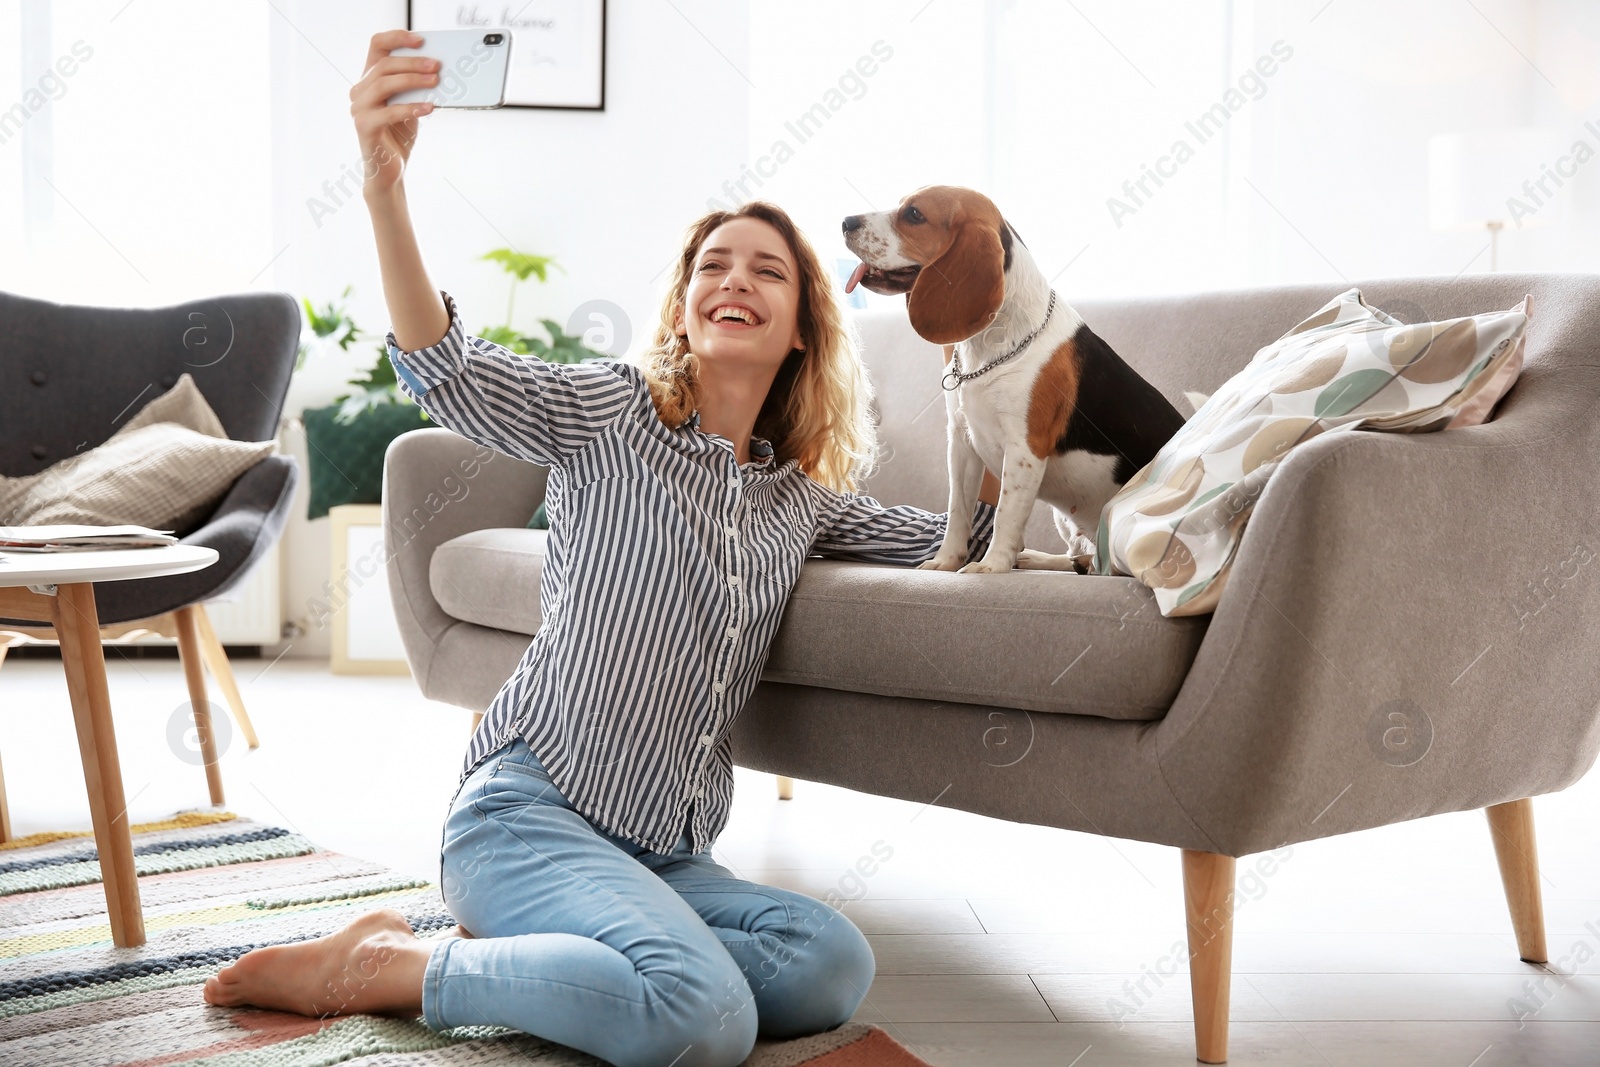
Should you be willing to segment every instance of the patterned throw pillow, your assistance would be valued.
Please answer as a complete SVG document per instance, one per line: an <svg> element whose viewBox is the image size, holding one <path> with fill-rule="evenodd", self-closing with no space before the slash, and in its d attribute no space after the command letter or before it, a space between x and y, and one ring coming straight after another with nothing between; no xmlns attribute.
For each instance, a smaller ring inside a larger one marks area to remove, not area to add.
<svg viewBox="0 0 1600 1067"><path fill-rule="evenodd" d="M1407 326L1366 303L1354 287L1257 353L1249 365L1214 393L1187 424L1105 505L1098 529L1094 573L1132 575L1153 589L1163 615L1192 615L1212 612L1222 592L1244 527L1269 477L1290 448L1320 434L1361 429L1417 432L1483 423L1520 372L1531 297L1512 310Z"/></svg>

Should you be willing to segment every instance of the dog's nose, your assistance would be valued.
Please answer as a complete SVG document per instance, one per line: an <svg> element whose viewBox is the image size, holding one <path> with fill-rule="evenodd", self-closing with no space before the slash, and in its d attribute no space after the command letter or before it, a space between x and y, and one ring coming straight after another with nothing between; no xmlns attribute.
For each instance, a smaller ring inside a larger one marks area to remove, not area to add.
<svg viewBox="0 0 1600 1067"><path fill-rule="evenodd" d="M843 232L849 233L860 228L862 224L861 216L857 215L854 215L844 218L842 226Z"/></svg>

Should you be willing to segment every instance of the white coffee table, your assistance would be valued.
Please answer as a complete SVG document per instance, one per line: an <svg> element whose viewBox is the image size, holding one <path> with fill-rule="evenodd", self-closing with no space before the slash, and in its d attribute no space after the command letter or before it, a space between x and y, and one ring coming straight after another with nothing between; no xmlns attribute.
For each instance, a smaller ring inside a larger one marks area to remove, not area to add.
<svg viewBox="0 0 1600 1067"><path fill-rule="evenodd" d="M0 552L0 618L51 624L57 633L76 726L114 944L121 947L141 946L146 940L112 716L93 588L95 583L185 573L215 564L219 554L212 548L179 544L161 547L41 553Z"/></svg>

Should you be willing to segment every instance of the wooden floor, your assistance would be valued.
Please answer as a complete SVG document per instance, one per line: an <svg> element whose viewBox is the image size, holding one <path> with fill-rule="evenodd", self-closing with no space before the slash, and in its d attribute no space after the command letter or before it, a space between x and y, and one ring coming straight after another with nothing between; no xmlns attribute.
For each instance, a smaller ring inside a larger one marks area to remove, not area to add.
<svg viewBox="0 0 1600 1067"><path fill-rule="evenodd" d="M1179 854L1171 849L1006 823L919 804L883 800L801 781L792 802L777 801L771 777L740 770L734 814L715 855L747 878L853 899L845 910L873 942L879 973L859 1017L879 1023L935 1065L1088 1067L1194 1063L1186 971ZM1600 780L1593 775L1569 792L1535 800L1552 962L1571 977L1519 963L1484 815L1461 813L1293 847L1273 861L1240 859L1231 1064L1463 1067L1600 1064ZM229 808L297 830L323 845L435 878L440 826L456 781L470 713L421 700L409 678L336 678L316 661L239 660L235 670L263 744L250 752L236 731L220 740ZM84 784L59 662L11 658L0 669L0 748L16 833L89 825ZM184 682L176 660L128 659L108 649L108 666L130 811L136 822L207 804L204 770L183 758Z"/></svg>

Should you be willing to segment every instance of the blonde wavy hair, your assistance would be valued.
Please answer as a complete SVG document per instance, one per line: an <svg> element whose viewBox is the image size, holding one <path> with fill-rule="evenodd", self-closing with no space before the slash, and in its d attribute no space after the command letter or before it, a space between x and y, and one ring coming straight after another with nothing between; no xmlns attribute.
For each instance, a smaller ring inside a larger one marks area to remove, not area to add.
<svg viewBox="0 0 1600 1067"><path fill-rule="evenodd" d="M732 218L755 218L770 224L784 239L797 265L800 285L797 318L805 348L792 350L779 368L755 423L754 434L772 442L775 464L794 458L805 475L839 492L854 491L876 462L877 439L869 408L873 392L851 331L847 326L831 278L814 249L785 211L767 201L750 201L733 210L711 211L688 226L651 345L638 358L662 423L675 429L684 424L699 405L699 358L689 350L687 338L675 333L675 314L685 300L696 257L707 236Z"/></svg>

